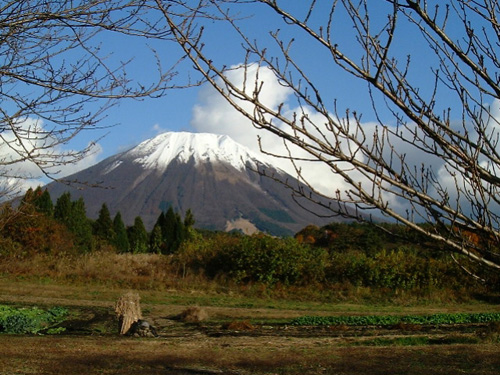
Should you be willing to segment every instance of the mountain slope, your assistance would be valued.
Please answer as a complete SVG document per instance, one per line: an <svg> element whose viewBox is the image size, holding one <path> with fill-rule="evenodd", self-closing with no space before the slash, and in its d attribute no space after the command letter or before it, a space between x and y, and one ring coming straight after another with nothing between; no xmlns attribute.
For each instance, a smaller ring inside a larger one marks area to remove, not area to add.
<svg viewBox="0 0 500 375"><path fill-rule="evenodd" d="M141 216L147 228L151 229L161 211L171 206L183 215L188 208L193 211L197 227L218 230L240 229L251 232L255 229L277 235L291 235L310 224L322 225L333 220L322 219L302 208L294 201L290 190L270 179L260 175L255 170L265 170L267 175L275 175L298 184L293 178L282 171L274 168L263 158L225 136L195 133L165 133L142 143L130 150L106 159L99 163L68 178L82 183L71 187L57 182L47 186L54 199L69 189L73 199L84 197L88 215L94 219L104 201L112 214L120 211L126 223L131 224L136 216Z"/></svg>

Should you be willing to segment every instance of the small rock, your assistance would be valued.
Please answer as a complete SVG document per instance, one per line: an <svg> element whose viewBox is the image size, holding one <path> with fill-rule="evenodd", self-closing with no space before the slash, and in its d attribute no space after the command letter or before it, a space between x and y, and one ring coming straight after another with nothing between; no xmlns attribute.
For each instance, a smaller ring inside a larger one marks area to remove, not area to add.
<svg viewBox="0 0 500 375"><path fill-rule="evenodd" d="M156 337L158 336L156 328L148 322L144 320L139 320L133 324L127 334L132 336L135 337Z"/></svg>

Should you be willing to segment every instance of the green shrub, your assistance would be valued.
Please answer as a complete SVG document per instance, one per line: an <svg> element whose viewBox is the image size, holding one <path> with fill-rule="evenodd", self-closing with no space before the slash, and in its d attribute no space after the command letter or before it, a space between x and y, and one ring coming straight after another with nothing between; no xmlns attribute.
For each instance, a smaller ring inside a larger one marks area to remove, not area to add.
<svg viewBox="0 0 500 375"><path fill-rule="evenodd" d="M221 247L207 266L208 274L213 277L222 274L239 283L258 282L270 285L280 283L288 285L293 284L305 284L323 281L327 258L327 254L325 250L298 243L295 239L291 238L280 239L264 235L240 236L238 240Z"/></svg>
<svg viewBox="0 0 500 375"><path fill-rule="evenodd" d="M340 253L336 252L331 254L330 263L326 273L327 280L331 283L350 283L355 286L359 286L397 290L413 291L418 290L422 292L443 287L451 289L474 285L474 280L464 278L457 265L453 263L451 259L436 259L425 255L410 246L401 246L391 251L382 250L369 255L361 251L349 251Z"/></svg>

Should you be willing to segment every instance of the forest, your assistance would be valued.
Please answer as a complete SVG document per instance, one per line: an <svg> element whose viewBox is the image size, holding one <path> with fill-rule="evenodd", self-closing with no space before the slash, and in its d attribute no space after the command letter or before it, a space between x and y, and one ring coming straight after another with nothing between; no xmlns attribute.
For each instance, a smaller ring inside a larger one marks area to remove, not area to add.
<svg viewBox="0 0 500 375"><path fill-rule="evenodd" d="M148 233L140 217L135 218L133 225L126 227L119 212L112 218L107 205L103 204L96 220L88 219L83 199L73 200L68 192L60 196L54 204L48 191L40 188L28 190L17 207L4 203L0 216L0 273L23 277L47 278L61 282L89 281L141 289L186 286L204 288L234 288L245 293L254 293L275 296L279 295L318 299L438 299L453 300L491 298L498 294L500 281L497 274L469 262L466 257L450 256L449 250L430 242L425 236L410 233L407 227L394 224L333 223L321 228L312 225L304 228L293 237L273 237L261 232L250 236L237 232L217 232L194 228L195 218L189 209L183 217L171 208L160 214L153 229Z"/></svg>

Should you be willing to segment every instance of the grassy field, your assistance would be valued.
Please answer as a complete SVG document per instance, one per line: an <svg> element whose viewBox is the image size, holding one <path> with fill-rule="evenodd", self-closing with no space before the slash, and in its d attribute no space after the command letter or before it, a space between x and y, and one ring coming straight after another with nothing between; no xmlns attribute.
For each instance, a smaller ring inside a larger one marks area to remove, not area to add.
<svg viewBox="0 0 500 375"><path fill-rule="evenodd" d="M265 374L498 374L500 367L500 326L489 324L459 326L337 327L294 327L287 324L294 318L306 315L430 314L440 312L500 312L500 305L475 302L464 303L395 305L387 304L326 303L252 298L229 293L201 292L185 290L139 290L144 317L158 328L159 337L146 339L120 336L113 310L114 302L128 289L98 285L59 285L48 280L33 280L5 277L0 279L0 303L19 306L68 307L69 314L65 333L58 335L0 335L0 374ZM207 313L208 319L198 323L186 323L177 318L182 311L195 304Z"/></svg>

